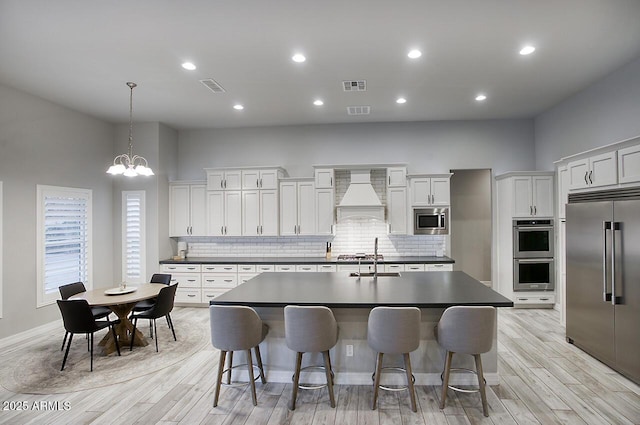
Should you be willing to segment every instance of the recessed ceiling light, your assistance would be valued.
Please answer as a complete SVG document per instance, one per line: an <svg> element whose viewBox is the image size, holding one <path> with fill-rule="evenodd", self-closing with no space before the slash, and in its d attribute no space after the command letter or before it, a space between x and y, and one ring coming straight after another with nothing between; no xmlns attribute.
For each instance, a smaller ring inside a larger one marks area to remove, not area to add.
<svg viewBox="0 0 640 425"><path fill-rule="evenodd" d="M187 70L195 70L196 68L196 67L193 63L189 62L184 62L182 65L183 68Z"/></svg>
<svg viewBox="0 0 640 425"><path fill-rule="evenodd" d="M407 102L407 100L405 98L401 97L396 100L396 103L401 104L403 104Z"/></svg>
<svg viewBox="0 0 640 425"><path fill-rule="evenodd" d="M483 94L478 94L475 98L476 101L483 101L487 99L487 96Z"/></svg>
<svg viewBox="0 0 640 425"><path fill-rule="evenodd" d="M407 55L409 58L414 59L421 57L422 53L420 50L414 49L410 51L409 51Z"/></svg>
<svg viewBox="0 0 640 425"><path fill-rule="evenodd" d="M306 61L306 57L302 54L298 53L292 56L292 59L294 62L301 63Z"/></svg>
<svg viewBox="0 0 640 425"><path fill-rule="evenodd" d="M534 52L537 49L533 46L529 45L524 47L519 51L520 55L528 55Z"/></svg>
<svg viewBox="0 0 640 425"><path fill-rule="evenodd" d="M242 110L244 109L243 105L239 104L237 104L232 107L237 110Z"/></svg>
<svg viewBox="0 0 640 425"><path fill-rule="evenodd" d="M314 100L313 104L316 106L321 106L325 103L322 100L318 99L316 100Z"/></svg>

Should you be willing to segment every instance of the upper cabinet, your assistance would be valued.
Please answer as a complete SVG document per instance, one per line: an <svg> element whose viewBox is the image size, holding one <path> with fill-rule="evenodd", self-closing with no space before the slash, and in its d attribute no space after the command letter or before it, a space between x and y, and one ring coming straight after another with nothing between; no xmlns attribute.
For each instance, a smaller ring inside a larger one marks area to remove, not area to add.
<svg viewBox="0 0 640 425"><path fill-rule="evenodd" d="M242 200L241 191L237 190L233 191L217 191L207 191L206 200L207 222L207 236L240 236L242 233Z"/></svg>
<svg viewBox="0 0 640 425"><path fill-rule="evenodd" d="M513 215L516 217L554 217L553 206L554 189L553 186L553 176L549 175L547 176L518 176L512 177L513 181L513 197L514 201L513 208Z"/></svg>
<svg viewBox="0 0 640 425"><path fill-rule="evenodd" d="M242 236L278 236L278 194L277 190L242 190Z"/></svg>
<svg viewBox="0 0 640 425"><path fill-rule="evenodd" d="M284 173L282 169L276 168L271 169L250 169L242 170L242 189L278 189L278 184L279 178L283 177Z"/></svg>
<svg viewBox="0 0 640 425"><path fill-rule="evenodd" d="M206 170L207 178L207 190L240 190L242 186L242 171L238 169L222 170L224 169L212 169Z"/></svg>
<svg viewBox="0 0 640 425"><path fill-rule="evenodd" d="M421 176L409 176L409 183L411 194L411 206L415 207L426 206L445 206L450 204L450 174L445 175Z"/></svg>
<svg viewBox="0 0 640 425"><path fill-rule="evenodd" d="M510 172L496 177L497 185L497 200L498 216L502 219L541 217L554 217L554 197L553 172Z"/></svg>
<svg viewBox="0 0 640 425"><path fill-rule="evenodd" d="M635 183L640 182L640 145L632 146L618 150L618 180L620 184L631 183Z"/></svg>
<svg viewBox="0 0 640 425"><path fill-rule="evenodd" d="M321 189L334 188L335 183L334 174L334 170L327 168L315 168L315 185L316 189Z"/></svg>
<svg viewBox="0 0 640 425"><path fill-rule="evenodd" d="M567 165L569 176L569 189L571 190L614 185L618 184L617 165L617 152L613 151L597 155L584 158L569 162Z"/></svg>
<svg viewBox="0 0 640 425"><path fill-rule="evenodd" d="M389 234L396 235L407 235L407 223L408 219L407 206L407 188L406 187L387 187L387 218L389 226Z"/></svg>
<svg viewBox="0 0 640 425"><path fill-rule="evenodd" d="M194 184L182 183L178 183L170 185L170 205L169 209L170 221L170 227L169 236L175 237L186 236L202 236L206 235L206 212L205 199L206 187L204 183Z"/></svg>
<svg viewBox="0 0 640 425"><path fill-rule="evenodd" d="M407 187L407 174L406 167L391 167L387 168L387 187Z"/></svg>
<svg viewBox="0 0 640 425"><path fill-rule="evenodd" d="M280 235L284 236L311 235L315 234L316 219L315 196L315 188L313 179L301 179L299 180L289 180L280 182Z"/></svg>

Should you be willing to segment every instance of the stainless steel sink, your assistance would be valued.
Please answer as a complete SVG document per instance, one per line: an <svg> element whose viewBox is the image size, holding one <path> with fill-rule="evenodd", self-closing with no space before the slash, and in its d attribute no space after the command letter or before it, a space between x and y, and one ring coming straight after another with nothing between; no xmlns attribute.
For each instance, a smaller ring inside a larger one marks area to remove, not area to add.
<svg viewBox="0 0 640 425"><path fill-rule="evenodd" d="M372 272L368 272L360 273L356 272L352 272L348 275L351 277L375 277L373 276L382 277L399 277L402 275L398 272L380 272L376 274Z"/></svg>

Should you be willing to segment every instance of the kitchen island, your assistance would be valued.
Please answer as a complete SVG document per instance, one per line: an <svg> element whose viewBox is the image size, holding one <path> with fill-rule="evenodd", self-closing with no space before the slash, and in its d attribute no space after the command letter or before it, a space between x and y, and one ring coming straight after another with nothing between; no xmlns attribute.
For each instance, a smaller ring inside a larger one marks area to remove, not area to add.
<svg viewBox="0 0 640 425"><path fill-rule="evenodd" d="M339 325L339 342L330 352L337 384L370 384L375 362L375 354L368 346L366 336L368 313L375 306L417 306L422 311L420 348L411 354L413 371L418 385L438 385L444 361L444 351L440 349L433 335L433 329L445 308L455 305L488 305L496 307L512 307L513 302L462 272L414 272L402 274L398 277L350 277L348 273L263 273L210 301L211 305L247 305L253 307L270 328L268 337L261 345L268 380L275 382L290 382L296 355L285 346L283 308L287 305L323 305L332 308ZM497 335L494 335L493 350L483 356L485 378L490 385L498 383L497 364ZM454 363L454 367L468 367L473 364L472 357L456 356L458 363ZM473 377L466 375L452 376L452 383L473 383ZM321 364L321 355L305 355L305 364ZM306 382L322 382L325 375L318 373L307 376ZM389 356L391 361L400 360L402 356Z"/></svg>

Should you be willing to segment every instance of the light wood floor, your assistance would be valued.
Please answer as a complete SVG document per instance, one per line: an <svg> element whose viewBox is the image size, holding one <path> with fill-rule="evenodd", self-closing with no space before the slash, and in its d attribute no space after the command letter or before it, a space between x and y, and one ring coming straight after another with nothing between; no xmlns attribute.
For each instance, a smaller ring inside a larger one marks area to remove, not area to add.
<svg viewBox="0 0 640 425"><path fill-rule="evenodd" d="M559 314L551 310L525 310L499 309L499 362L500 384L487 389L491 417L483 418L478 394L461 394L450 391L446 409L438 409L439 387L417 386L418 413L411 412L407 394L382 392L378 411L370 410L371 386L336 386L337 408L329 408L327 391L301 391L295 413L287 409L292 384L258 384L258 407L252 406L250 394L245 388L224 388L218 408L212 408L214 376L218 355L214 349L208 347L175 369L166 369L155 374L114 386L76 393L42 396L14 394L0 387L0 400L5 408L5 402L68 402L71 409L64 411L0 411L0 423L5 424L211 424L385 424L393 425L412 424L640 424L640 386L636 385L564 341L564 329L559 323ZM188 320L207 320L209 310L181 308L172 313L178 334ZM28 342L21 347L10 348L28 350Z"/></svg>

